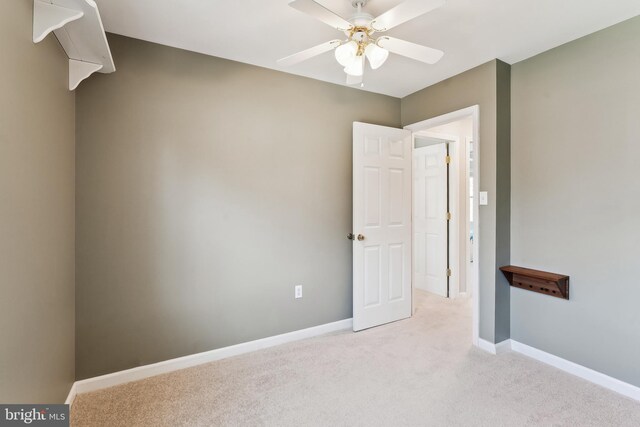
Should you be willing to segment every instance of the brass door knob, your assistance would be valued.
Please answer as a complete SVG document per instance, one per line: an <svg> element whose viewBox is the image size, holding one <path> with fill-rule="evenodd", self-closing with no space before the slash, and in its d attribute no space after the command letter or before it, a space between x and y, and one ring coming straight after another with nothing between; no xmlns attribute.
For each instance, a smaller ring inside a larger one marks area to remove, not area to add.
<svg viewBox="0 0 640 427"><path fill-rule="evenodd" d="M357 239L359 241L363 241L365 238L365 236L361 234L358 234Z"/></svg>
<svg viewBox="0 0 640 427"><path fill-rule="evenodd" d="M347 233L347 239L352 240L356 239L355 238L355 235L353 233L349 233L348 235Z"/></svg>

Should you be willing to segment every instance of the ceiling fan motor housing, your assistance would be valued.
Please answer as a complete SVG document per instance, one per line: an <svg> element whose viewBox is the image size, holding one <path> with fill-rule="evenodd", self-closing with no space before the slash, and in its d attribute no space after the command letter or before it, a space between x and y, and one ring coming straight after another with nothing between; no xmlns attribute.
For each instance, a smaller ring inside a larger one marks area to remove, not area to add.
<svg viewBox="0 0 640 427"><path fill-rule="evenodd" d="M367 27L372 21L374 19L373 16L367 13L363 12L358 12L360 13L355 13L348 21L353 25L356 27Z"/></svg>
<svg viewBox="0 0 640 427"><path fill-rule="evenodd" d="M353 25L353 28L345 32L349 40L352 40L358 43L358 56L362 55L367 44L368 44L372 41L370 36L372 32L370 26L370 25L374 18L371 14L362 11L362 9L366 4L368 0L352 0L352 6L358 10L348 19L349 23Z"/></svg>

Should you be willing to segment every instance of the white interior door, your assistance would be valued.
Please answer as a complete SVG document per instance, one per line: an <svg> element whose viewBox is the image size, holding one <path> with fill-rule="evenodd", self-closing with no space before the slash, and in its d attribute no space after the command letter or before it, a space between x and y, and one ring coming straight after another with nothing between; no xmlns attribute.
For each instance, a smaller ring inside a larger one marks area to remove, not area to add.
<svg viewBox="0 0 640 427"><path fill-rule="evenodd" d="M353 126L353 230L356 237L353 242L353 330L357 331L411 316L411 131L355 122Z"/></svg>
<svg viewBox="0 0 640 427"><path fill-rule="evenodd" d="M442 296L447 298L447 184L446 143L441 143L414 149L414 160L413 173L414 181L413 186L414 192L413 223L414 237L414 287Z"/></svg>

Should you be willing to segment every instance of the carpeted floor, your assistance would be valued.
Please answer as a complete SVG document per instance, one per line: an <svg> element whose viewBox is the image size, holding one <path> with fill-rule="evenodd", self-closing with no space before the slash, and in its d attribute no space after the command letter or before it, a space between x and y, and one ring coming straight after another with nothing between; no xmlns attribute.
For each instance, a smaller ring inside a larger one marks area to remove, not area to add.
<svg viewBox="0 0 640 427"><path fill-rule="evenodd" d="M432 426L640 426L640 404L580 379L515 353L493 356L471 346L470 302L462 300L452 301L422 293L416 299L416 314L410 319L356 333L343 332L289 344L78 396L72 407L71 426Z"/></svg>

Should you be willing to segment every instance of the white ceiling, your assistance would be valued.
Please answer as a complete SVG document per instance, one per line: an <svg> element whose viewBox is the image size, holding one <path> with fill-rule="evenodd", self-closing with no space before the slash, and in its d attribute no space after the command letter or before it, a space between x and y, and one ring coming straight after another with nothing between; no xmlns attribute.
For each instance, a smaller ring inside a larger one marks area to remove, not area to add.
<svg viewBox="0 0 640 427"><path fill-rule="evenodd" d="M443 7L391 30L389 35L445 51L445 57L436 65L428 65L392 54L387 62L378 70L366 69L364 90L401 97L496 58L509 63L517 62L557 46L640 14L640 0L448 0ZM343 38L338 31L288 6L288 0L97 0L106 31L157 43L344 85L346 76L330 52L289 68L281 68L276 63L277 59L332 39ZM323 5L347 18L353 11L350 0L317 0ZM365 10L375 16L398 4L402 0L370 0Z"/></svg>

